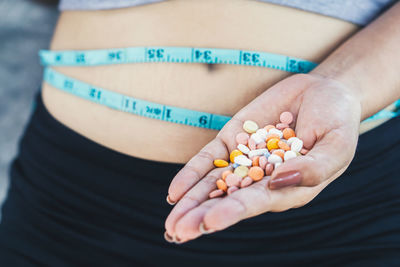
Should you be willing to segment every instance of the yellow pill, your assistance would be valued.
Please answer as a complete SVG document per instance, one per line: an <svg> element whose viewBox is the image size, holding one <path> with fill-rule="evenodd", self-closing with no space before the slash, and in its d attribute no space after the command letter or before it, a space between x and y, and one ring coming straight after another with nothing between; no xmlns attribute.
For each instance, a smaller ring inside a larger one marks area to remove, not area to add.
<svg viewBox="0 0 400 267"><path fill-rule="evenodd" d="M234 158L240 155L243 155L243 153L239 150L236 149L234 150L230 153L230 160L233 164L234 161Z"/></svg>
<svg viewBox="0 0 400 267"><path fill-rule="evenodd" d="M246 120L248 121L245 121L243 125L243 129L248 133L255 133L258 129L259 128L256 122L250 120Z"/></svg>
<svg viewBox="0 0 400 267"><path fill-rule="evenodd" d="M214 161L214 165L217 167L225 167L229 166L229 163L226 161L222 159L217 159L215 160Z"/></svg>
<svg viewBox="0 0 400 267"><path fill-rule="evenodd" d="M267 142L267 146L268 150L277 149L279 148L278 142L279 144L279 139L277 138L273 138L271 139Z"/></svg>
<svg viewBox="0 0 400 267"><path fill-rule="evenodd" d="M248 167L241 165L243 166L239 166L234 170L234 174L235 174L241 177L242 178L246 177L248 173L249 170Z"/></svg>

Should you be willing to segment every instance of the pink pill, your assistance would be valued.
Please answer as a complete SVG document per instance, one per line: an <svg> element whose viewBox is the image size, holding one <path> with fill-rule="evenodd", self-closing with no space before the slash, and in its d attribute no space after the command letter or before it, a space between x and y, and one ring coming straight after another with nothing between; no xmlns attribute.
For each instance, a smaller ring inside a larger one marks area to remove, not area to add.
<svg viewBox="0 0 400 267"><path fill-rule="evenodd" d="M268 160L265 156L261 156L259 159L259 166L263 169L265 169L268 162Z"/></svg>
<svg viewBox="0 0 400 267"><path fill-rule="evenodd" d="M255 150L256 148L256 141L255 143L254 139L250 138L248 141L248 145L250 149L251 150Z"/></svg>
<svg viewBox="0 0 400 267"><path fill-rule="evenodd" d="M246 187L252 184L253 181L251 177L248 176L244 178L241 183L240 186L242 188Z"/></svg>
<svg viewBox="0 0 400 267"><path fill-rule="evenodd" d="M288 125L293 122L293 116L291 112L286 111L286 112L281 113L280 118L281 123L285 124L289 124Z"/></svg>
<svg viewBox="0 0 400 267"><path fill-rule="evenodd" d="M224 191L220 189L218 189L213 191L209 194L209 198L215 198L223 195L224 193Z"/></svg>
<svg viewBox="0 0 400 267"><path fill-rule="evenodd" d="M235 174L230 174L226 177L225 181L228 187L235 186L239 186L241 181L241 177Z"/></svg>
<svg viewBox="0 0 400 267"><path fill-rule="evenodd" d="M273 164L269 163L268 163L265 168L265 174L266 176L270 176L272 173L274 168Z"/></svg>
<svg viewBox="0 0 400 267"><path fill-rule="evenodd" d="M289 125L284 123L278 123L276 126L277 129L282 130L286 128L289 128Z"/></svg>
<svg viewBox="0 0 400 267"><path fill-rule="evenodd" d="M242 132L238 134L237 134L236 138L236 142L239 144L247 145L249 139L249 135L246 133Z"/></svg>
<svg viewBox="0 0 400 267"><path fill-rule="evenodd" d="M262 142L256 145L257 150L258 149L263 149L267 147L266 142Z"/></svg>
<svg viewBox="0 0 400 267"><path fill-rule="evenodd" d="M228 195L229 195L238 190L239 188L236 186L233 186L229 187L227 191Z"/></svg>

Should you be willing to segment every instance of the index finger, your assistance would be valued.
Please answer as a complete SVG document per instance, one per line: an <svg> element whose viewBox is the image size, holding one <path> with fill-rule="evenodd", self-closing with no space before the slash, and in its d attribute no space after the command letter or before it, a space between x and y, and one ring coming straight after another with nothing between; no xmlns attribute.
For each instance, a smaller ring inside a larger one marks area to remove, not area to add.
<svg viewBox="0 0 400 267"><path fill-rule="evenodd" d="M242 123L243 122L234 117L228 122L216 137L204 147L193 157L186 164L176 175L169 186L167 200L170 204L174 204L181 199L186 192L190 189L201 179L214 168L214 159L223 159L228 160L229 156L229 151L233 150L236 147L235 140L236 133L240 131Z"/></svg>

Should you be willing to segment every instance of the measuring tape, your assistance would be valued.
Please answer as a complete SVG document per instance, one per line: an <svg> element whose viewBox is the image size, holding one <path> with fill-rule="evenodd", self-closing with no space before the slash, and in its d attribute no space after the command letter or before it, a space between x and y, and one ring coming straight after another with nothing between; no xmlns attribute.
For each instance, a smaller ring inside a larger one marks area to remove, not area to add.
<svg viewBox="0 0 400 267"><path fill-rule="evenodd" d="M40 50L39 54L42 66L91 66L117 64L163 62L178 63L231 64L271 68L296 73L307 73L317 66L316 63L301 59L277 54L245 50L210 48L172 47L131 47L99 50L63 51ZM56 88L93 102L118 110L155 119L198 127L220 130L232 117L160 104L116 93L66 76L47 67L44 72L44 81ZM383 110L366 120L371 120L396 117L399 113ZM400 106L400 99L396 104Z"/></svg>
<svg viewBox="0 0 400 267"><path fill-rule="evenodd" d="M167 62L171 63L194 63L223 64L244 65L270 68L297 73L306 73L312 70L317 65L316 63L288 56L263 52L229 49L207 48L175 47L133 47L129 48L123 48L99 50L73 51L55 51L41 50L39 53L42 65L63 66L90 66L116 64L133 63Z"/></svg>

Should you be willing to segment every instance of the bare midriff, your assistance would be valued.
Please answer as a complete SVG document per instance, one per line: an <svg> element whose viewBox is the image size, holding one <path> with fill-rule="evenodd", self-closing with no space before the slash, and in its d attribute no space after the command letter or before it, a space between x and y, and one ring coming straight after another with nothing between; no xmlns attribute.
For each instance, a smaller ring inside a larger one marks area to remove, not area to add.
<svg viewBox="0 0 400 267"><path fill-rule="evenodd" d="M121 9L102 11L66 11L61 13L51 44L51 50L99 49L138 46L179 46L225 48L255 50L282 54L297 57L320 63L331 51L357 31L358 27L350 23L332 18L281 6L256 1L234 0L179 0ZM106 89L134 97L163 104L231 116L272 85L291 74L283 71L248 66L165 63L142 63L88 67L57 67L56 70L69 76ZM187 161L216 136L217 131L172 123L143 117L115 110L96 104L61 91L44 83L42 93L45 105L51 114L62 123L82 135L106 147L131 156L157 161L183 163ZM364 131L375 126L370 124Z"/></svg>

